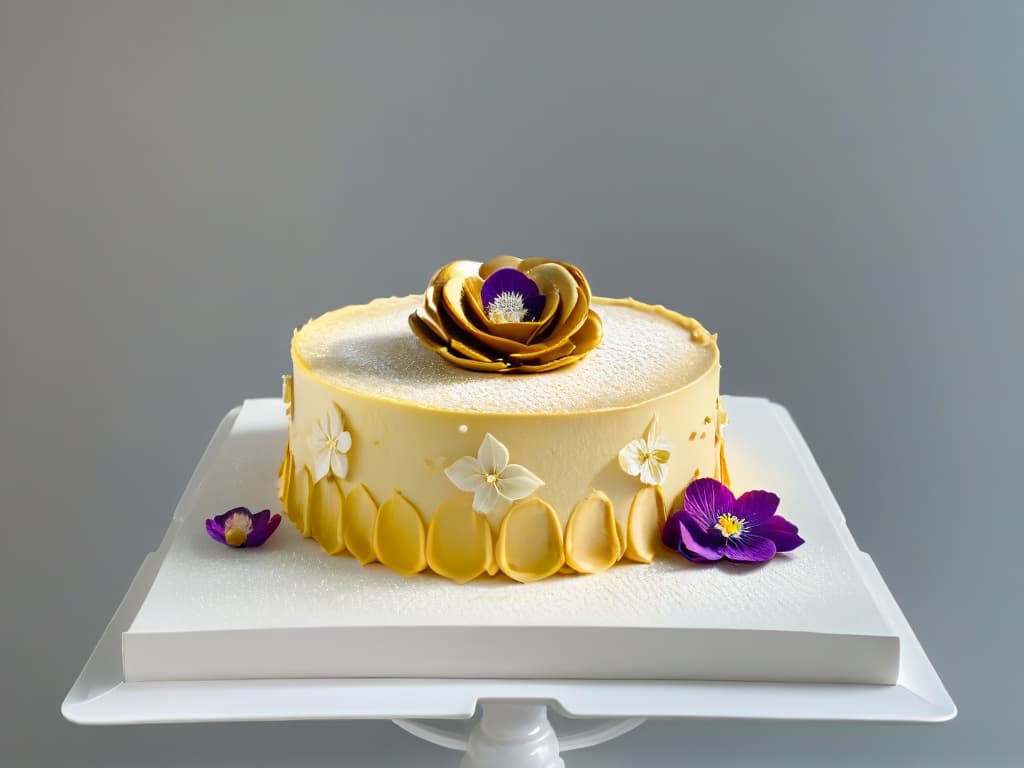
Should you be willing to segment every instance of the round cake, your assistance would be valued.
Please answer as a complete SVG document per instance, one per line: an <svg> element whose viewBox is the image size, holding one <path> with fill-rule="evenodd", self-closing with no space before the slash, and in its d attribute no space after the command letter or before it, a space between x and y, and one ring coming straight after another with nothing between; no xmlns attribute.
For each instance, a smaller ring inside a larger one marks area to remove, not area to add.
<svg viewBox="0 0 1024 768"><path fill-rule="evenodd" d="M284 378L290 430L278 488L287 515L302 533L315 539L328 554L350 553L364 563L378 562L408 576L428 569L459 582L498 572L518 581L531 581L563 572L596 573L624 559L646 563L655 557L666 512L693 478L724 473L719 392L719 354L715 338L692 318L629 299L594 298L565 284L548 289L530 312L513 289L496 294L482 287L485 303L465 296L474 284L453 294L459 306L480 305L479 333L443 314L443 282L436 275L426 295L387 298L330 312L305 324L292 339L293 374ZM546 267L525 262L519 269L544 289ZM487 265L472 264L478 293L488 272ZM587 302L587 313L551 303ZM563 319L570 325L560 338L551 330ZM515 338L507 344L497 340L496 330Z"/></svg>

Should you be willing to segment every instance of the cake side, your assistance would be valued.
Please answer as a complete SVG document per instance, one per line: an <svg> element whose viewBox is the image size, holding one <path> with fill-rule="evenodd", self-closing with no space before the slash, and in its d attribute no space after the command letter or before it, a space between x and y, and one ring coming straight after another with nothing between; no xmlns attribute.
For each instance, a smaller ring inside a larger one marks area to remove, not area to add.
<svg viewBox="0 0 1024 768"><path fill-rule="evenodd" d="M457 580L499 570L521 581L540 579L561 569L597 573L624 557L649 563L666 510L695 476L721 476L721 427L724 415L719 406L719 360L716 339L694 320L665 309L629 300L593 299L604 323L604 342L576 363L541 375L498 376L450 366L410 336L405 318L422 297L403 297L337 310L307 323L292 339L293 375L287 386L291 412L288 449L280 471L282 502L294 524L333 555L348 550L362 562L381 561L409 575L428 566ZM456 467L488 471L479 461L486 453L499 483L516 473L523 492L515 502L501 495L481 515L480 495L460 491ZM643 470L630 472L619 454L657 446L656 483Z"/></svg>

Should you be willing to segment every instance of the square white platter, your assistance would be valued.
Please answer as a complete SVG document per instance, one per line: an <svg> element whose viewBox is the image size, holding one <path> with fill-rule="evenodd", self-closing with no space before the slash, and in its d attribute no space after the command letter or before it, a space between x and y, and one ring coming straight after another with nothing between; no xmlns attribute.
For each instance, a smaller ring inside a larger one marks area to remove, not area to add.
<svg viewBox="0 0 1024 768"><path fill-rule="evenodd" d="M735 487L775 489L783 499L782 513L799 525L808 545L763 567L696 566L664 557L650 566L622 565L596 576L561 577L524 586L496 578L459 586L429 574L407 580L379 566L360 567L351 557L329 557L284 522L276 535L260 550L231 551L206 538L203 521L235 505L277 508L274 481L287 427L280 400L250 400L226 416L202 458L157 552L149 555L63 707L66 717L77 722L108 723L219 720L354 718L470 718L479 700L540 700L574 717L714 717L940 721L954 716L955 708L871 560L858 550L837 504L786 410L754 398L726 398L731 417L727 443ZM695 664L717 648L730 648L734 664Z"/></svg>

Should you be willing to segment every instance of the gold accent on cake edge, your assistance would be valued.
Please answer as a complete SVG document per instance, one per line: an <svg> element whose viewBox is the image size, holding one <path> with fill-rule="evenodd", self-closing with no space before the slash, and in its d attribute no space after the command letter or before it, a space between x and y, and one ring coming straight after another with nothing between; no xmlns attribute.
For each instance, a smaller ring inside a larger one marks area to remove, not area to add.
<svg viewBox="0 0 1024 768"><path fill-rule="evenodd" d="M293 468L293 463L289 439L286 443L281 463L278 470L278 498L282 507L286 506Z"/></svg>
<svg viewBox="0 0 1024 768"><path fill-rule="evenodd" d="M715 479L724 484L731 487L731 478L726 459L725 446L724 438L719 440L718 459L716 469Z"/></svg>
<svg viewBox="0 0 1024 768"><path fill-rule="evenodd" d="M285 510L288 517L302 535L307 538L311 537L312 533L309 523L308 507L312 491L312 482L310 473L307 467L303 466L300 473L293 456L292 465L291 480L289 484L289 490L288 499Z"/></svg>

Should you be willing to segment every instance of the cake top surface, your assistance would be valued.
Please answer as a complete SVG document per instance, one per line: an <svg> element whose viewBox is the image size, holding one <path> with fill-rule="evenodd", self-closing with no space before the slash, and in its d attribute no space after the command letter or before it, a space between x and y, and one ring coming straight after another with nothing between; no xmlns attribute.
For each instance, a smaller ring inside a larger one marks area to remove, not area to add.
<svg viewBox="0 0 1024 768"><path fill-rule="evenodd" d="M562 413L611 409L632 406L684 388L718 366L717 344L697 322L659 307L633 301L595 298L593 303L604 324L604 337L599 346L580 362L554 371L529 375L482 373L455 367L421 344L409 327L408 317L424 301L421 295L382 299L329 312L300 328L293 341L293 355L325 382L350 391L434 409L491 413Z"/></svg>

